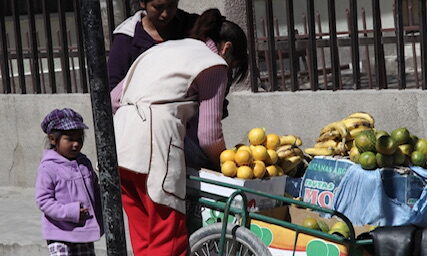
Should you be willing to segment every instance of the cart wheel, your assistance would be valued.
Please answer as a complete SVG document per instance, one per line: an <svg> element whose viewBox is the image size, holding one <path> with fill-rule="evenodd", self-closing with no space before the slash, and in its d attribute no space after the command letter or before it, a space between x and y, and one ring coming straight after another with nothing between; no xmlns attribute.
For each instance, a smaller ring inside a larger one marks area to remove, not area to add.
<svg viewBox="0 0 427 256"><path fill-rule="evenodd" d="M236 225L228 224L227 229L224 250L224 256L232 256L236 255L245 256L271 256L271 253L265 245L256 235L246 228ZM219 255L219 243L221 235L222 223L214 223L216 224L209 225L198 230L191 235L189 239L190 247L190 256L210 256Z"/></svg>

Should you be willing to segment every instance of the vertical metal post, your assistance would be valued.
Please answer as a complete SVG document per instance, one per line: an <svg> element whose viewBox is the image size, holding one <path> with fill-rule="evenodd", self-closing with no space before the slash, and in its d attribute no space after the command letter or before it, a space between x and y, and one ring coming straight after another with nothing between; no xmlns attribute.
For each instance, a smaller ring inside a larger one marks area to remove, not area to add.
<svg viewBox="0 0 427 256"><path fill-rule="evenodd" d="M267 64L269 67L269 73L270 91L276 91L278 86L277 85L277 67L276 60L275 39L274 32L273 17L274 13L273 12L273 5L272 0L265 0L266 7L267 35L268 49L269 61Z"/></svg>
<svg viewBox="0 0 427 256"><path fill-rule="evenodd" d="M114 16L113 5L113 0L106 0L107 8L107 12L108 28L108 32L110 43L111 45L113 35L113 31L115 28Z"/></svg>
<svg viewBox="0 0 427 256"><path fill-rule="evenodd" d="M427 89L427 56L426 52L427 48L427 31L426 10L426 0L419 0L420 16L420 25L421 45L421 57L422 77L422 88L423 90Z"/></svg>
<svg viewBox="0 0 427 256"><path fill-rule="evenodd" d="M420 88L419 80L418 67L417 58L416 43L414 39L413 41L414 35L414 30L411 30L410 34L411 38L412 53L413 63L414 74L415 78L416 88ZM413 1L416 1L414 0L409 0L408 5L408 12L409 26L413 26L414 25L413 12Z"/></svg>
<svg viewBox="0 0 427 256"><path fill-rule="evenodd" d="M127 256L125 233L121 200L120 181L118 171L116 150L110 98L109 91L103 29L102 25L100 5L99 0L80 0L80 7L82 19L84 38L88 67L90 91L95 132L97 155L100 173L101 191L102 203L107 251L107 256Z"/></svg>
<svg viewBox="0 0 427 256"><path fill-rule="evenodd" d="M64 81L65 90L68 94L72 92L71 83L70 66L69 61L69 51L67 39L67 29L65 13L63 6L62 0L57 0L58 8L58 14L60 29L61 60L62 64L63 81Z"/></svg>
<svg viewBox="0 0 427 256"><path fill-rule="evenodd" d="M321 57L322 73L323 73L324 89L327 90L328 88L328 78L326 69L325 56L324 47L321 47L321 51L320 53ZM320 14L318 11L316 14L317 26L318 24L319 39L321 39L323 38L322 25L321 21Z"/></svg>
<svg viewBox="0 0 427 256"><path fill-rule="evenodd" d="M247 0L246 3L247 28L248 43L249 55L249 64L250 78L251 88L252 92L256 92L258 91L257 80L257 70L256 65L257 67L256 58L255 41L254 16L253 4L253 0Z"/></svg>
<svg viewBox="0 0 427 256"><path fill-rule="evenodd" d="M0 55L1 53L0 65L2 78L3 88L3 93L11 93L11 81L9 72L8 51L7 40L5 26L5 12L4 14L5 7L4 2L1 2L0 7L0 48L1 50Z"/></svg>
<svg viewBox="0 0 427 256"><path fill-rule="evenodd" d="M130 4L130 0L123 0L124 2L124 17L126 18L130 16L131 10Z"/></svg>
<svg viewBox="0 0 427 256"><path fill-rule="evenodd" d="M46 0L42 0L43 17L44 23L45 32L46 40L46 46L47 56L49 75L49 82L51 90L51 93L56 93L56 80L54 66L53 48L52 37L51 29L50 14L48 10Z"/></svg>
<svg viewBox="0 0 427 256"><path fill-rule="evenodd" d="M33 10L34 10L33 5L33 1L31 0L27 0L27 9L30 29L29 33L30 35L30 44L32 63L31 62L32 68L32 74L31 74L34 79L35 83L35 92L37 93L41 93L40 73L39 64L38 54L37 39L36 33L37 33L34 15Z"/></svg>
<svg viewBox="0 0 427 256"><path fill-rule="evenodd" d="M80 0L74 0L73 3L75 17L76 35L77 45L77 49L79 65L80 81L83 93L87 93L88 91L85 59L84 48L82 34L82 27L81 20L80 7L79 9L80 4Z"/></svg>
<svg viewBox="0 0 427 256"><path fill-rule="evenodd" d="M376 84L379 89L387 89L387 83L385 67L384 48L382 42L382 32L380 4L379 0L372 0L373 20L374 39L375 61Z"/></svg>
<svg viewBox="0 0 427 256"><path fill-rule="evenodd" d="M357 5L357 1L355 0L350 0L350 17L351 45L352 55L353 87L355 90L360 89L360 68L359 64L360 60L359 49L359 41L358 26Z"/></svg>
<svg viewBox="0 0 427 256"><path fill-rule="evenodd" d="M288 33L288 47L290 67L291 85L291 91L295 91L298 90L298 81L297 77L298 73L298 69L297 65L299 65L299 61L296 55L295 36L294 14L293 1L294 0L286 0L287 23ZM276 61L276 59L273 60Z"/></svg>
<svg viewBox="0 0 427 256"><path fill-rule="evenodd" d="M398 85L399 89L406 89L405 62L404 39L403 15L403 11L402 0L395 0L396 15L395 16L396 33L397 41L396 45L397 49L398 71Z"/></svg>
<svg viewBox="0 0 427 256"><path fill-rule="evenodd" d="M22 41L20 24L19 15L18 5L17 1L11 1L12 5L12 12L14 23L15 40L16 48L16 55L17 65L19 77L19 83L21 91L21 94L26 94L26 86L24 68L23 62Z"/></svg>
<svg viewBox="0 0 427 256"><path fill-rule="evenodd" d="M315 11L314 0L307 0L307 9L308 31L309 35L308 42L308 53L309 61L311 66L310 70L311 86L312 90L314 91L319 89L318 78L318 74L317 51L316 39L315 22Z"/></svg>
<svg viewBox="0 0 427 256"><path fill-rule="evenodd" d="M369 89L372 89L373 87L372 75L371 66L369 49L369 45L367 44L365 44L365 57L367 64L368 77ZM366 12L364 8L361 8L362 16L362 21L363 29L364 33L363 34L366 39L368 36L366 20Z"/></svg>
<svg viewBox="0 0 427 256"><path fill-rule="evenodd" d="M341 87L340 84L340 63L339 58L337 38L336 23L336 21L335 0L328 0L329 20L329 40L331 59L331 69L333 86L333 90L336 90Z"/></svg>

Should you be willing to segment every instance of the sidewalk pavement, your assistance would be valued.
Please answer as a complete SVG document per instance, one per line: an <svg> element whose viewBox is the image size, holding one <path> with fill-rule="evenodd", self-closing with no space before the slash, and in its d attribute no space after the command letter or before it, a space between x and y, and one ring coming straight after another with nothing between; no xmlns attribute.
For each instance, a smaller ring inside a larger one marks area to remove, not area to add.
<svg viewBox="0 0 427 256"><path fill-rule="evenodd" d="M9 187L0 187L0 256L44 256L48 255L46 242L41 238L41 226L40 222L41 214L35 203L33 188ZM104 237L99 241L95 242L96 255L99 256L107 255L105 239ZM132 256L127 227L127 223L125 218L125 223L127 244L128 256Z"/></svg>

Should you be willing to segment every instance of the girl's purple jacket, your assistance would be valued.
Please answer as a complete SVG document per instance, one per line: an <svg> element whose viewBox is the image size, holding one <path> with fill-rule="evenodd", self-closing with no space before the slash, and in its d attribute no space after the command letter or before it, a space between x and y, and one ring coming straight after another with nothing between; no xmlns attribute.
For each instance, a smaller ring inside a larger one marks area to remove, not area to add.
<svg viewBox="0 0 427 256"><path fill-rule="evenodd" d="M37 205L43 213L42 220L42 228L43 238L47 240L55 240L80 243L87 242L91 242L99 240L103 233L103 227L99 188L97 175L93 170L90 160L84 154L80 154L76 160L69 160L53 150L45 150L38 170L35 189ZM80 207L88 208L88 215L82 220L80 220Z"/></svg>

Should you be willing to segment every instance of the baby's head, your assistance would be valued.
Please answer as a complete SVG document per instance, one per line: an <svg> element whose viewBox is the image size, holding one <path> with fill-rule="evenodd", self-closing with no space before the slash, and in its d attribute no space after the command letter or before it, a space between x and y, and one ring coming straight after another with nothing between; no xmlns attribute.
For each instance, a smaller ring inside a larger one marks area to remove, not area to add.
<svg viewBox="0 0 427 256"><path fill-rule="evenodd" d="M50 149L53 149L63 156L69 159L75 159L79 154L83 145L84 139L84 129L89 128L83 123L83 119L80 114L69 108L65 108L63 109L56 109L49 113L44 119L41 124L41 128L47 135Z"/></svg>

